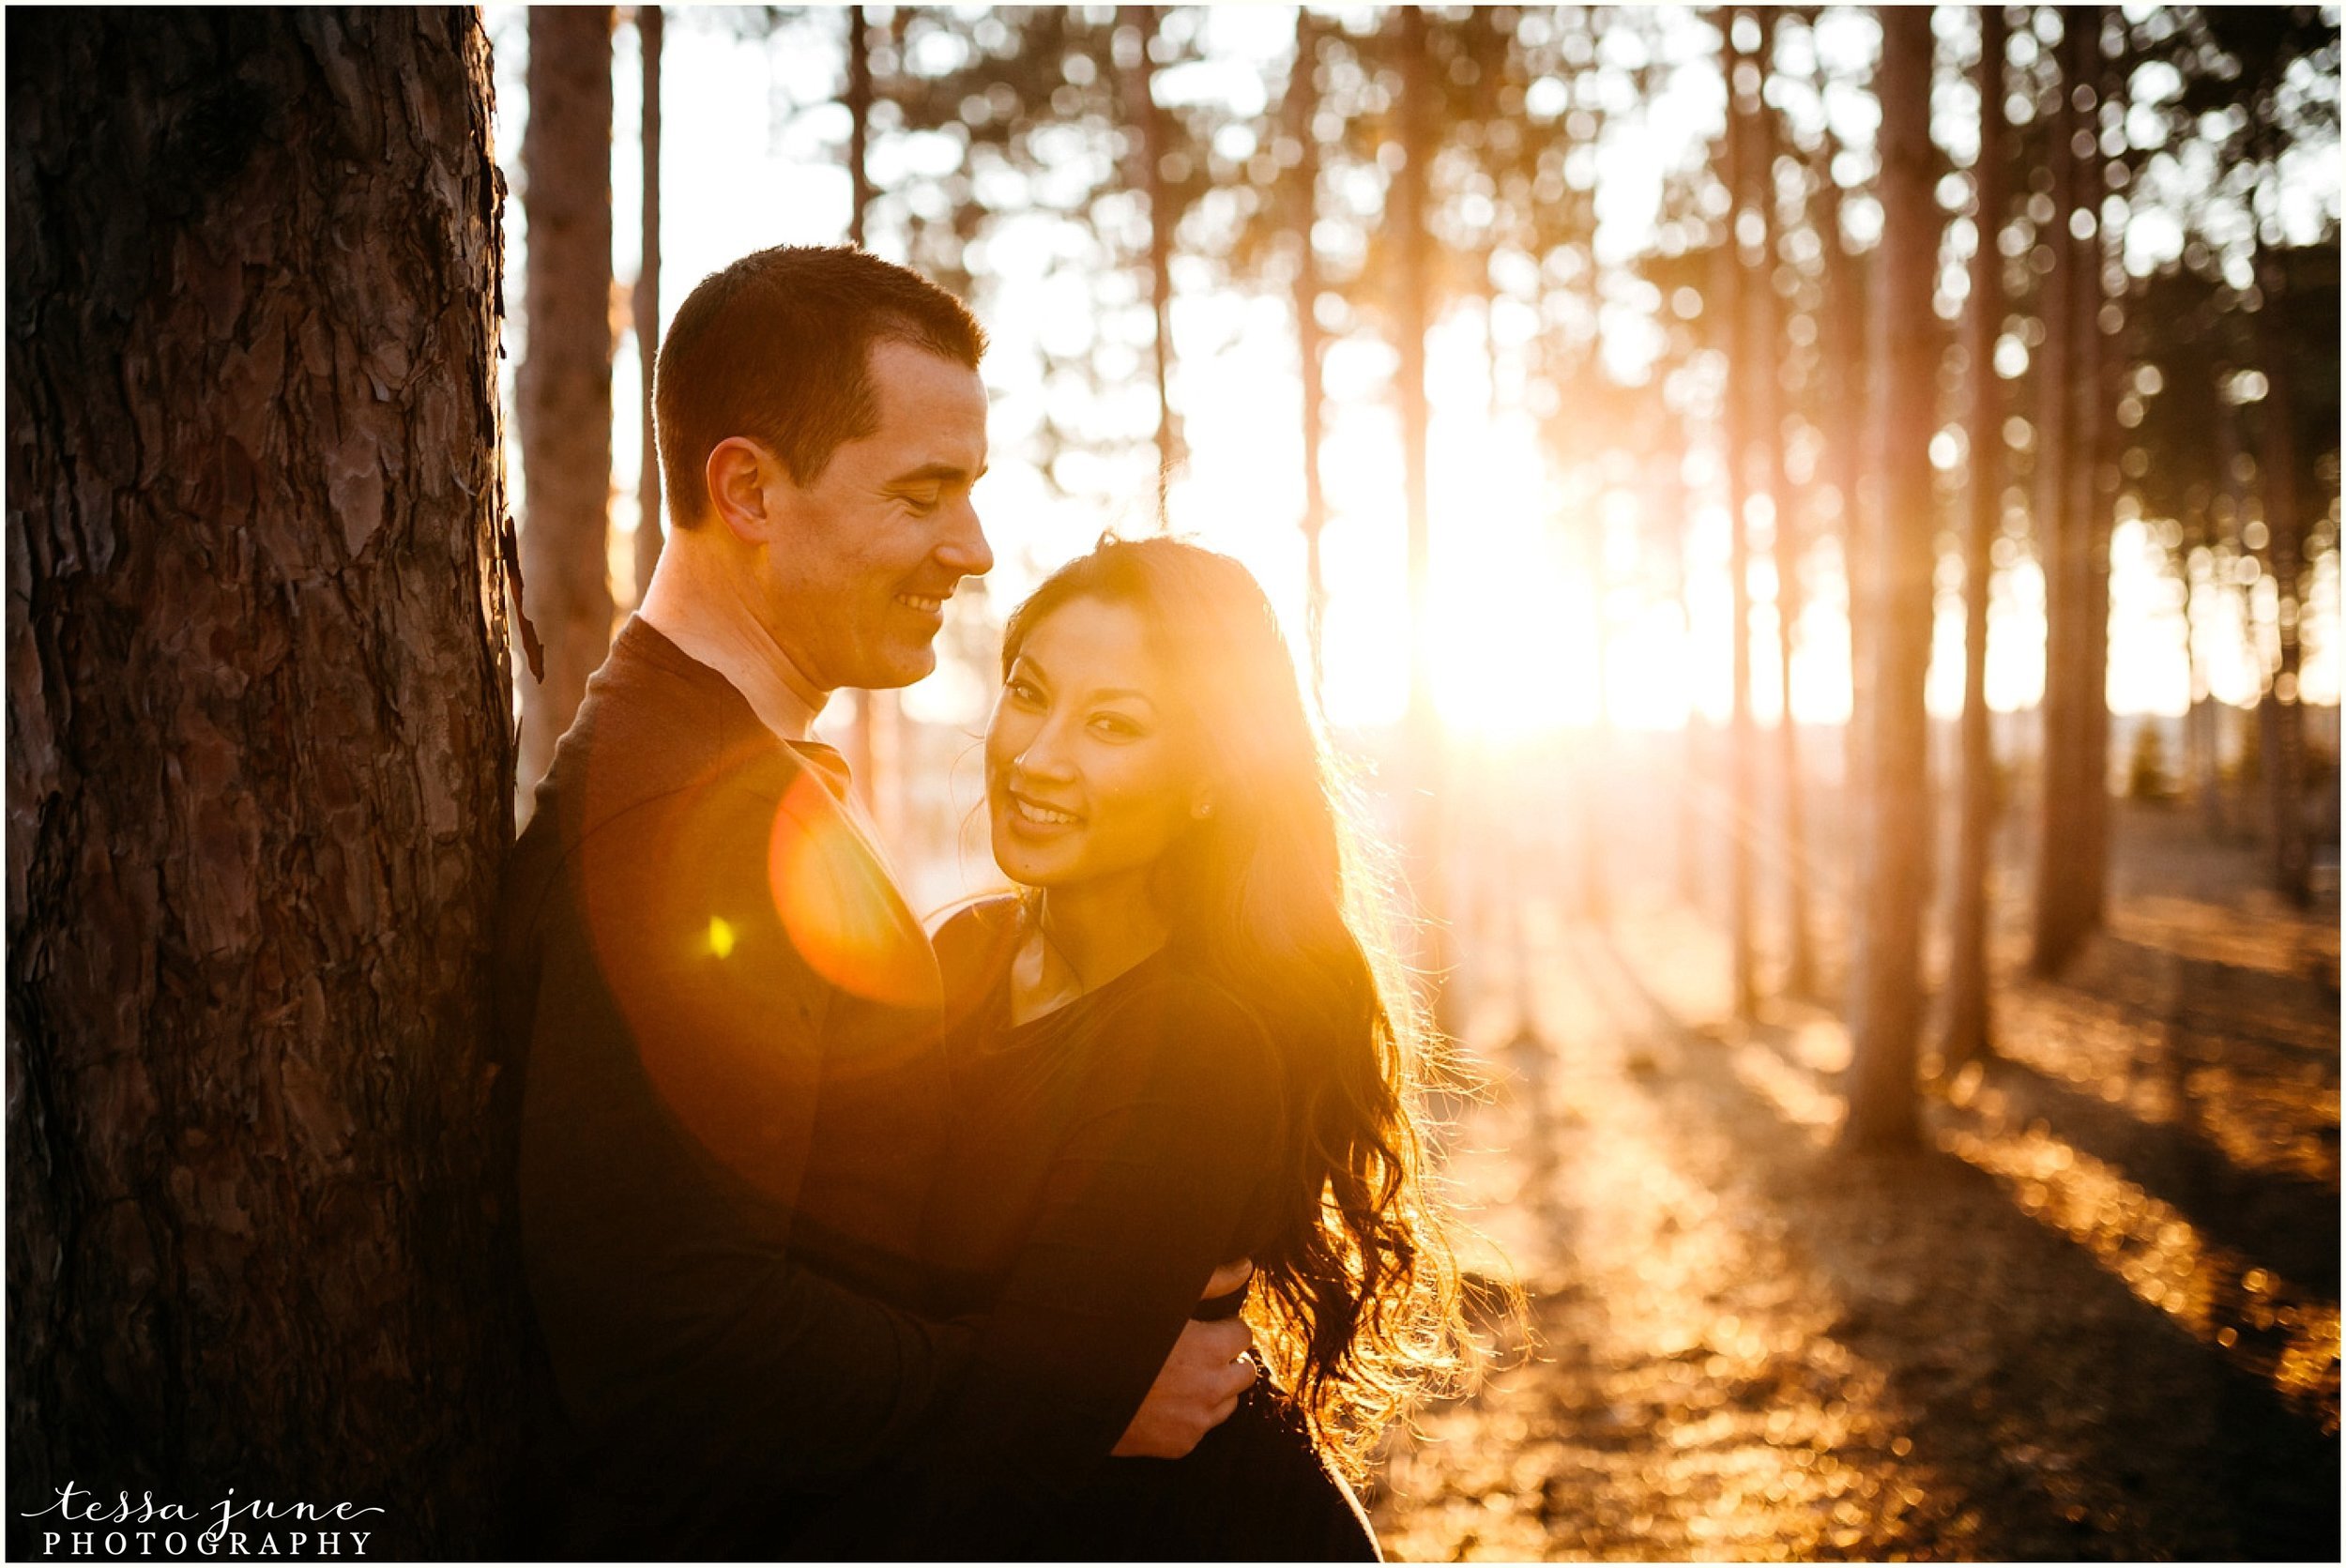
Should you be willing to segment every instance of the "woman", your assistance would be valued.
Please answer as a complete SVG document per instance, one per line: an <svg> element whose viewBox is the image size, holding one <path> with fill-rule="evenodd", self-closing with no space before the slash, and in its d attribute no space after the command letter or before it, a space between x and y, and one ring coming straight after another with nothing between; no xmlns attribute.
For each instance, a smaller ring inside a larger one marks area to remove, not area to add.
<svg viewBox="0 0 2346 1568"><path fill-rule="evenodd" d="M1237 562L1173 540L1110 540L1054 574L1011 618L984 763L994 854L1025 894L962 911L938 933L938 950L967 1010L950 1043L957 1119L924 1230L941 1313L979 1322L976 1365L924 1462L922 1508L948 1555L1061 1558L1374 1559L1376 1542L1342 1475L1357 1475L1379 1429L1455 1360L1455 1272L1421 1186L1411 1074L1422 1029L1376 918L1378 899L1348 843L1288 654L1260 588ZM1242 1302L1270 1377L1185 1460L1104 1459L1191 1312L1239 1311L1239 1299L1196 1307L1215 1265L1242 1256L1257 1265Z"/></svg>

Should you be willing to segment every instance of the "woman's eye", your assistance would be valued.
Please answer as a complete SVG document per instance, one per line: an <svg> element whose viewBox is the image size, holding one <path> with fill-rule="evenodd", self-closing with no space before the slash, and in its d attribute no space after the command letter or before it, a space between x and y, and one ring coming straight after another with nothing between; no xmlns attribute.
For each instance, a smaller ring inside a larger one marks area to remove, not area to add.
<svg viewBox="0 0 2346 1568"><path fill-rule="evenodd" d="M1021 678L1014 678L1005 687L1010 696L1022 704L1030 706L1039 705L1041 701L1041 692L1031 681Z"/></svg>
<svg viewBox="0 0 2346 1568"><path fill-rule="evenodd" d="M1115 738L1125 738L1136 737L1142 733L1140 727L1128 719L1114 714L1103 714L1095 717L1092 721L1093 727L1104 734Z"/></svg>

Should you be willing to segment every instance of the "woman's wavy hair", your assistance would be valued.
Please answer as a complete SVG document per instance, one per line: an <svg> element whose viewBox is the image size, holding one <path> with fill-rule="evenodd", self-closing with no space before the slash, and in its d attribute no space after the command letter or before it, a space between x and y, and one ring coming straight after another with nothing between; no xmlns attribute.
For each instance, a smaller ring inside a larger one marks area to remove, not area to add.
<svg viewBox="0 0 2346 1568"><path fill-rule="evenodd" d="M1171 538L1109 538L1051 575L1010 617L1002 648L1005 679L1032 630L1067 602L1089 598L1134 609L1188 710L1215 804L1160 861L1155 888L1177 951L1250 1008L1282 1058L1289 1119L1278 1233L1262 1253L1249 1315L1266 1367L1293 1398L1326 1451L1357 1479L1382 1428L1459 1371L1465 1347L1457 1266L1424 1171L1421 1099L1435 1045L1397 952L1390 880L1371 860L1353 793L1333 772L1271 605L1249 571L1231 558Z"/></svg>

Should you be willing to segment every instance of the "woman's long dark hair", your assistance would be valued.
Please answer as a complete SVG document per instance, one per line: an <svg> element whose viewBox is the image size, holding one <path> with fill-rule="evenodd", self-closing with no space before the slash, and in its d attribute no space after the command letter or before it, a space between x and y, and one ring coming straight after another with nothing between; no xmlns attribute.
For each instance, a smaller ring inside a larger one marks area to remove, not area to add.
<svg viewBox="0 0 2346 1568"><path fill-rule="evenodd" d="M1457 1369L1463 1345L1457 1268L1425 1180L1418 1099L1432 1043L1394 942L1389 885L1368 862L1350 800L1333 775L1271 606L1253 576L1238 561L1174 539L1110 540L1055 572L1010 617L1002 651L1005 678L1032 630L1066 602L1088 598L1132 608L1141 618L1198 735L1215 807L1166 853L1155 887L1177 952L1251 1008L1283 1058L1290 1128L1278 1234L1257 1258L1258 1288L1249 1312L1261 1355L1333 1458L1357 1476L1380 1429Z"/></svg>

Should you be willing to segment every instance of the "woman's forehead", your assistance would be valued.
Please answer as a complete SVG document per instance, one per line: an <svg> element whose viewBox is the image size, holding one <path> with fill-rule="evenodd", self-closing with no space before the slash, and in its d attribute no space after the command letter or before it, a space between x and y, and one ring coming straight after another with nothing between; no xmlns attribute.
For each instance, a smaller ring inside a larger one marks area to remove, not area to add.
<svg viewBox="0 0 2346 1568"><path fill-rule="evenodd" d="M1030 630L1021 647L1019 657L1062 689L1112 690L1160 700L1167 677L1144 618L1133 606L1085 595L1055 608Z"/></svg>

